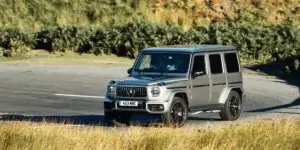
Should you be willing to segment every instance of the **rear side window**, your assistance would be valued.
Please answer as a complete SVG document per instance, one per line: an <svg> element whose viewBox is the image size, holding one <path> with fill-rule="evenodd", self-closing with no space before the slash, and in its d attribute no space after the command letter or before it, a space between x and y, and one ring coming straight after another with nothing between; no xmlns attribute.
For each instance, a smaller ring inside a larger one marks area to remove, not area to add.
<svg viewBox="0 0 300 150"><path fill-rule="evenodd" d="M239 69L239 67L237 55L236 53L226 53L225 55L224 53L226 68L227 68L227 72L229 73L233 73L241 71Z"/></svg>
<svg viewBox="0 0 300 150"><path fill-rule="evenodd" d="M223 72L221 58L220 54L213 54L209 56L210 66L212 75L213 74L219 74Z"/></svg>

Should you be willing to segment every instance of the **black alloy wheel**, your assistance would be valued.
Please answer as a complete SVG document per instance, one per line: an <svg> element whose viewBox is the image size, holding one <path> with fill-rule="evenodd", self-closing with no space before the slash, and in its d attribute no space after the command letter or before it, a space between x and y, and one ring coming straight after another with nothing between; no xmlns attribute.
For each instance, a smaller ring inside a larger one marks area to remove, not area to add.
<svg viewBox="0 0 300 150"><path fill-rule="evenodd" d="M222 120L230 121L234 121L238 119L240 116L242 112L242 102L241 97L239 93L235 91L231 91L229 94L227 99L224 105L224 107L219 114Z"/></svg>
<svg viewBox="0 0 300 150"><path fill-rule="evenodd" d="M233 95L230 100L229 103L230 111L230 115L235 118L236 116L237 118L240 114L241 108L241 102L238 97L240 96L236 95Z"/></svg>
<svg viewBox="0 0 300 150"><path fill-rule="evenodd" d="M164 114L163 115L163 120L164 124L169 125L167 126L182 127L184 125L188 118L188 110L186 102L181 98L179 97L174 97L173 101L168 112Z"/></svg>

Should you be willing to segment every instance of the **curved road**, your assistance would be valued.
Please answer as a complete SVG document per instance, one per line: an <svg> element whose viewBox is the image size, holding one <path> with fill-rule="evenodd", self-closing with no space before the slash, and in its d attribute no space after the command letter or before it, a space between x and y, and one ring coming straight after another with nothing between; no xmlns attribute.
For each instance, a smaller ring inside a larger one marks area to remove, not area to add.
<svg viewBox="0 0 300 150"><path fill-rule="evenodd" d="M22 65L0 64L0 106L1 120L41 120L43 117L57 120L64 119L73 121L73 123L79 123L88 124L103 123L103 112L102 105L106 84L109 80L121 78L126 76L126 68L120 67L105 67L83 66L62 66L40 65ZM284 117L293 117L300 118L300 103L299 84L294 81L287 81L269 78L262 76L251 74L250 71L245 69L244 76L245 89L247 93L247 100L244 104L244 112L239 121L247 120L252 118L257 119L269 119L273 117L278 118L278 115ZM192 116L188 124L197 126L211 124L218 124L222 125L225 122L218 121L219 117L215 114L206 113Z"/></svg>

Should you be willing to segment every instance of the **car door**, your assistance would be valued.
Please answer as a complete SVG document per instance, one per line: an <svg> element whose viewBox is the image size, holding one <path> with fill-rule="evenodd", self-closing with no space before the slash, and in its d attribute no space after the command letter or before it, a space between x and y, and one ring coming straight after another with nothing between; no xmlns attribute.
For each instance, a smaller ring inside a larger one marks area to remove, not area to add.
<svg viewBox="0 0 300 150"><path fill-rule="evenodd" d="M228 85L235 84L242 84L242 76L241 69L239 63L238 55L237 52L231 51L232 52L228 52L224 53L224 61L226 72Z"/></svg>
<svg viewBox="0 0 300 150"><path fill-rule="evenodd" d="M210 70L211 82L211 99L209 103L210 105L218 104L219 97L221 94L226 85L226 75L224 70L222 61L223 59L221 54L220 53L217 53L213 54L209 54L208 57Z"/></svg>
<svg viewBox="0 0 300 150"><path fill-rule="evenodd" d="M207 72L207 59L205 55L203 54L195 54L193 58L193 62L191 72L191 93L192 91L190 105L191 109L196 110L203 107L203 106L207 105L210 99L210 90L209 86L210 82L208 73ZM203 72L200 75L199 73Z"/></svg>

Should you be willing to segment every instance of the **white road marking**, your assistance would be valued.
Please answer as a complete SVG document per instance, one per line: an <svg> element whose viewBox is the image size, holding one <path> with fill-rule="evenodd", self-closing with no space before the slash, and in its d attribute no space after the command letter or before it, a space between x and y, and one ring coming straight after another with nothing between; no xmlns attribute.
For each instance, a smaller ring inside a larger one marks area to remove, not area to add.
<svg viewBox="0 0 300 150"><path fill-rule="evenodd" d="M103 99L106 97L102 96L96 96L82 95L66 94L55 94L56 96L60 96L73 97L87 98L92 98Z"/></svg>

